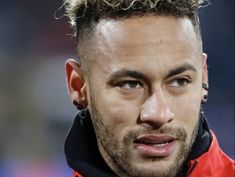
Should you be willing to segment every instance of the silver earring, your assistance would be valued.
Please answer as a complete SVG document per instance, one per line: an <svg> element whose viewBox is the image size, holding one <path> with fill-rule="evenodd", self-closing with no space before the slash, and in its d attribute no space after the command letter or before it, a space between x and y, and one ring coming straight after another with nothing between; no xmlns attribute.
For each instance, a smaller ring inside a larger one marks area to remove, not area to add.
<svg viewBox="0 0 235 177"><path fill-rule="evenodd" d="M202 83L202 88L204 88L207 92L209 88L208 84L204 83Z"/></svg>

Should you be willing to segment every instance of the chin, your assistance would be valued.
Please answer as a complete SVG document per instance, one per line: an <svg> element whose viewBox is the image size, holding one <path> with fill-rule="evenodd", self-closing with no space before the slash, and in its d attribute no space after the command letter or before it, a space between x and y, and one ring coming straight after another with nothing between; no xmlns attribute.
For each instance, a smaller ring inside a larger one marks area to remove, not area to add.
<svg viewBox="0 0 235 177"><path fill-rule="evenodd" d="M182 153L182 152L184 148L180 148L178 145L174 152L170 155L166 157L145 157L139 154L132 154L132 158L125 164L130 164L125 166L125 171L129 174L127 175L123 175L121 176L136 177L164 177L172 177L176 176L178 171L180 170L185 159L185 153Z"/></svg>

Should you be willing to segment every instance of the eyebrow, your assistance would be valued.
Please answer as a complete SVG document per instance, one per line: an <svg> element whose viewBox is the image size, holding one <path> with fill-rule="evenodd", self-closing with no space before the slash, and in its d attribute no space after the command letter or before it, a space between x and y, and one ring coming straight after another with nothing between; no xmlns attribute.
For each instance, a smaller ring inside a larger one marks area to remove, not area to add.
<svg viewBox="0 0 235 177"><path fill-rule="evenodd" d="M166 77L171 77L182 73L186 71L190 70L194 72L197 72L197 69L192 65L187 63L185 64L184 64L175 68L172 69L168 71L168 73Z"/></svg>
<svg viewBox="0 0 235 177"><path fill-rule="evenodd" d="M108 80L113 80L114 78L116 79L124 77L131 77L136 79L140 79L146 82L149 80L144 73L134 70L123 69L118 71L117 71L111 74ZM166 77L171 77L175 75L177 75L184 72L188 70L190 70L194 72L197 72L196 68L192 65L187 63L180 66L174 68L169 71L168 72Z"/></svg>
<svg viewBox="0 0 235 177"><path fill-rule="evenodd" d="M135 70L131 70L123 69L118 71L117 71L112 74L111 75L109 78L109 80L111 80L115 78L116 79L124 77L131 77L136 79L140 79L144 81L148 81L147 77L141 72Z"/></svg>

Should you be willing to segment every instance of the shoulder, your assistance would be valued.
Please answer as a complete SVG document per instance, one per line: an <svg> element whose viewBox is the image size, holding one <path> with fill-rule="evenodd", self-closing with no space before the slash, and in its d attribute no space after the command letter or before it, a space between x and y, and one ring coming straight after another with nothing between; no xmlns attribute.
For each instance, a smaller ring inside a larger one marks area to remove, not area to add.
<svg viewBox="0 0 235 177"><path fill-rule="evenodd" d="M195 168L193 169L191 174L188 176L192 177L196 177L200 175L202 177L201 175L204 174L208 177L216 177L233 176L235 172L235 162L225 154L219 146L217 139L214 133L212 132L213 139L211 144L209 150L203 154L198 158L190 162L191 164L195 164Z"/></svg>

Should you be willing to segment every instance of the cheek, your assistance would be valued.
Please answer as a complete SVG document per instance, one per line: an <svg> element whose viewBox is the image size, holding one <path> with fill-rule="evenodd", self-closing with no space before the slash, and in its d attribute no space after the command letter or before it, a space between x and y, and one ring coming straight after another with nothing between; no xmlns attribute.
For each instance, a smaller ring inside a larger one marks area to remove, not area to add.
<svg viewBox="0 0 235 177"><path fill-rule="evenodd" d="M197 95L190 95L181 100L181 103L176 104L175 111L176 109L177 114L176 118L178 122L187 132L191 137L191 135L199 119L199 115L201 99L200 95L199 94Z"/></svg>
<svg viewBox="0 0 235 177"><path fill-rule="evenodd" d="M103 120L105 124L108 124L113 126L113 128L124 129L130 126L135 125L139 115L140 109L140 101L137 100L139 99L133 100L126 100L122 98L116 94L112 94L107 91L107 92L103 94L101 92L96 99L98 102L97 107L100 112L103 116Z"/></svg>

